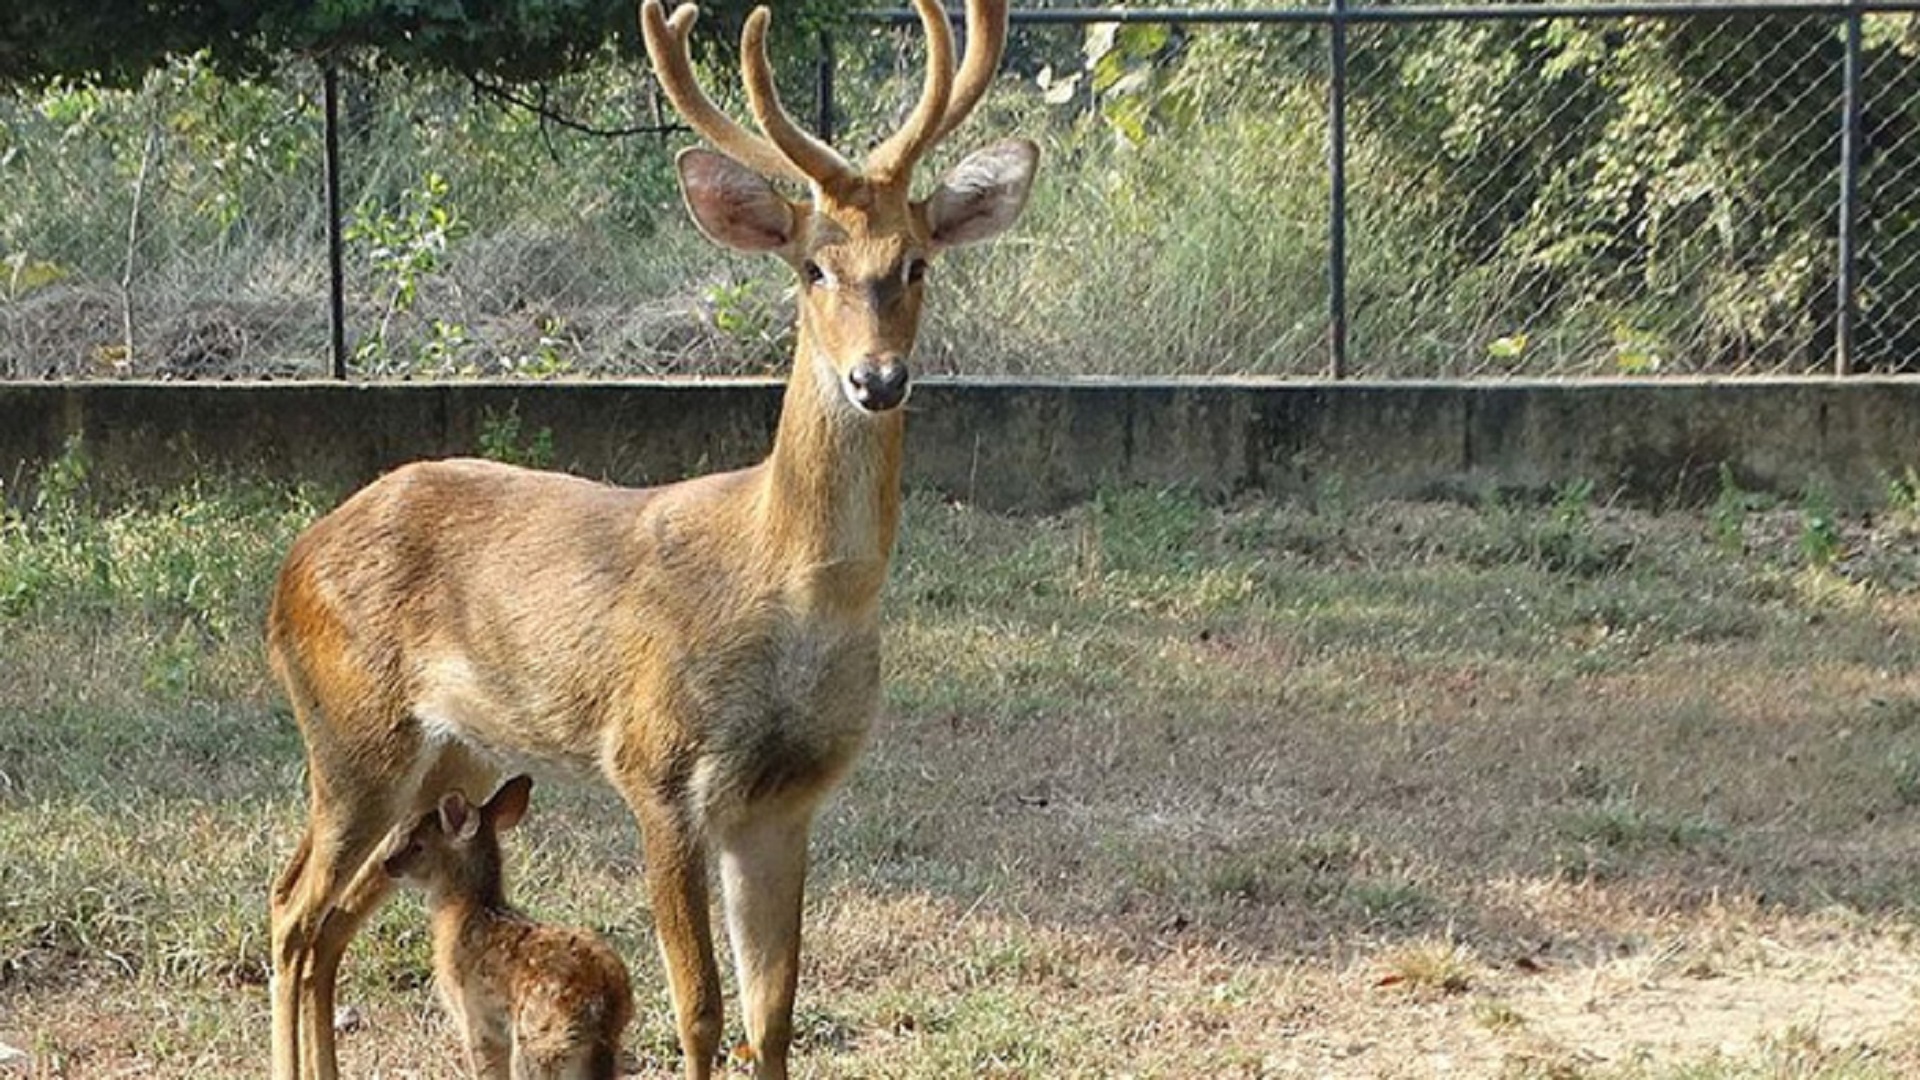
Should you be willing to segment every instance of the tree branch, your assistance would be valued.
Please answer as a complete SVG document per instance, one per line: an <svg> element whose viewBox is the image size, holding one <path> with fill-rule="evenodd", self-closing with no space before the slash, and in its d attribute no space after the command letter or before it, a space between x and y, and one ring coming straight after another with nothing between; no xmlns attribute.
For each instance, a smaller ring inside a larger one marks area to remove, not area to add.
<svg viewBox="0 0 1920 1080"><path fill-rule="evenodd" d="M535 114L545 122L549 122L573 131L600 138L618 138L645 135L660 135L684 132L690 133L692 129L677 123L664 123L613 128L605 128L590 124L556 111L546 105L542 93L542 100L535 101L517 94L507 86L488 81L476 74L469 73L467 77L476 93Z"/></svg>

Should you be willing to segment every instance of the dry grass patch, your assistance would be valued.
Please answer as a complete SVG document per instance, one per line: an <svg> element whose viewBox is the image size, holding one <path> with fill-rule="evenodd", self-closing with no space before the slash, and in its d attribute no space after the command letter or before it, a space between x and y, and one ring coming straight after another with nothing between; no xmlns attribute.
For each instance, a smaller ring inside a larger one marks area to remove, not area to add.
<svg viewBox="0 0 1920 1080"><path fill-rule="evenodd" d="M1457 942L1444 940L1422 940L1395 945L1384 952L1379 961L1385 972L1375 983L1383 987L1395 987L1420 996L1464 994L1474 986L1476 973L1480 966L1471 949Z"/></svg>

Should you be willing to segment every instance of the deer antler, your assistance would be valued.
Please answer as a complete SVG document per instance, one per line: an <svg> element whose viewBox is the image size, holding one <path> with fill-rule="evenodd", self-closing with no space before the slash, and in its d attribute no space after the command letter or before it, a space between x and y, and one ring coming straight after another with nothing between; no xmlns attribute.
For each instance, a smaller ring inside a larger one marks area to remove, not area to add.
<svg viewBox="0 0 1920 1080"><path fill-rule="evenodd" d="M668 18L660 0L642 0L641 19L647 50L660 83L675 108L697 133L730 158L763 175L810 183L825 193L842 196L863 182L881 186L900 183L925 153L965 120L991 85L1007 40L1007 0L967 0L968 42L956 76L951 26L940 0L913 0L927 37L927 70L918 102L903 127L871 151L862 169L856 169L843 155L796 124L780 102L765 44L770 11L762 5L747 18L742 35L743 75L751 111L766 137L751 133L720 110L702 90L691 66L689 35L698 13L693 3L683 3Z"/></svg>
<svg viewBox="0 0 1920 1080"><path fill-rule="evenodd" d="M643 0L640 12L645 44L657 77L673 106L697 133L730 158L765 176L808 182L811 178L792 160L766 140L744 129L711 102L700 86L692 68L689 45L690 31L699 13L693 3L680 4L669 21L660 0Z"/></svg>
<svg viewBox="0 0 1920 1080"><path fill-rule="evenodd" d="M742 41L743 74L751 111L770 140L805 176L827 192L842 193L860 180L859 173L835 150L799 127L786 112L779 100L766 47L766 33L770 18L769 8L760 5L751 12L743 28Z"/></svg>
<svg viewBox="0 0 1920 1080"><path fill-rule="evenodd" d="M927 69L919 102L901 129L874 149L867 158L864 171L875 183L886 184L908 175L921 156L938 140L946 115L954 80L954 62L951 31L946 13L938 0L915 0L915 5L927 37Z"/></svg>
<svg viewBox="0 0 1920 1080"><path fill-rule="evenodd" d="M943 139L964 122L992 84L1008 38L1007 0L967 0L967 42L964 56L941 123L932 138L936 142Z"/></svg>

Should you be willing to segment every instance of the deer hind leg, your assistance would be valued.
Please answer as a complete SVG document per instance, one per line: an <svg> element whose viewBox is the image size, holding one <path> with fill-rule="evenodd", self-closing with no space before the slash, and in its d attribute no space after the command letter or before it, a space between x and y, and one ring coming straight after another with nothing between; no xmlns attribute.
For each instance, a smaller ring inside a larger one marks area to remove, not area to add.
<svg viewBox="0 0 1920 1080"><path fill-rule="evenodd" d="M334 1023L338 972L346 950L360 929L392 893L394 886L381 863L384 841L361 865L345 891L323 918L310 960L308 1009L301 1022L309 1035L304 1044L310 1074L325 1077L336 1060ZM418 785L410 807L395 822L404 824L433 808L442 794L456 789L477 800L485 798L497 782L497 770L458 744L444 744Z"/></svg>
<svg viewBox="0 0 1920 1080"><path fill-rule="evenodd" d="M642 835L646 879L659 947L667 971L688 1080L709 1080L720 1048L723 1015L719 975L714 956L706 875L706 850L698 828L687 811L648 792L637 794L628 792Z"/></svg>
<svg viewBox="0 0 1920 1080"><path fill-rule="evenodd" d="M788 810L749 818L723 829L719 839L721 876L727 925L740 989L748 1039L754 1053L754 1076L763 1080L785 1080L792 1033L792 1015L798 971L810 813Z"/></svg>
<svg viewBox="0 0 1920 1080"><path fill-rule="evenodd" d="M271 1064L273 1080L296 1080L300 1067L299 1015L302 996L299 989L305 977L306 942L295 937L291 913L293 899L304 878L312 848L312 834L310 826L303 834L288 864L277 880L270 895L270 918L273 969L270 984L272 1023L272 1045Z"/></svg>
<svg viewBox="0 0 1920 1080"><path fill-rule="evenodd" d="M336 1060L335 1029L337 978L342 958L351 939L391 892L391 885L377 859L369 858L360 868L341 897L322 919L309 959L308 992L301 1024L306 1037L303 1041L306 1074L317 1077L328 1076Z"/></svg>
<svg viewBox="0 0 1920 1080"><path fill-rule="evenodd" d="M272 890L270 912L273 964L273 1075L276 1080L332 1080L337 1074L331 1029L333 984L340 955L359 924L385 894L382 881L362 884L363 872L407 807L412 807L422 774L422 741L416 729L387 721L327 716L302 694L291 694L308 743L310 796L307 826L292 859ZM350 731L380 731L378 745L349 745ZM352 903L339 912L344 899Z"/></svg>
<svg viewBox="0 0 1920 1080"><path fill-rule="evenodd" d="M276 890L271 910L274 962L275 1077L295 1075L290 1067L282 1074L283 1062L301 1061L301 1076L310 1080L332 1080L337 1074L332 1055L331 1010L321 1017L318 1008L332 1000L334 970L321 962L323 943L329 935L349 934L358 921L338 922L331 932L326 925L359 869L369 861L392 822L385 802L335 808L317 800L296 857Z"/></svg>

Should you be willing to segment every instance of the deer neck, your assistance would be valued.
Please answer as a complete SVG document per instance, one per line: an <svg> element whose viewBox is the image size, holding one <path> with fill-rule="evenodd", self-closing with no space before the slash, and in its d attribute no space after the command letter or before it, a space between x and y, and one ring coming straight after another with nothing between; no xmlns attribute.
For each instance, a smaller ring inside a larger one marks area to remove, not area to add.
<svg viewBox="0 0 1920 1080"><path fill-rule="evenodd" d="M446 870L433 878L427 888L428 905L434 919L452 922L464 922L486 913L508 910L497 850L491 853L481 852L470 855L472 863Z"/></svg>
<svg viewBox="0 0 1920 1080"><path fill-rule="evenodd" d="M859 408L846 394L832 365L820 357L803 322L792 374L788 382L762 497L770 551L784 568L835 590L837 602L870 609L883 582L898 526L905 419L901 408L874 415Z"/></svg>
<svg viewBox="0 0 1920 1080"><path fill-rule="evenodd" d="M466 950L485 940L492 928L501 923L519 921L518 912L505 899L500 888L476 891L457 888L431 889L428 896L429 917L436 951L445 951L449 957L456 957Z"/></svg>

